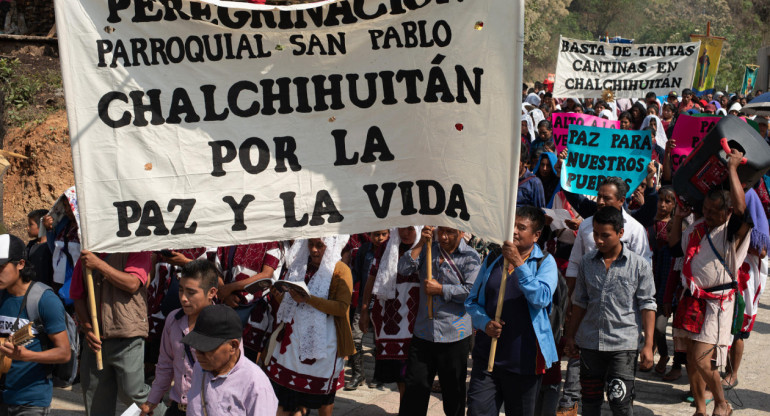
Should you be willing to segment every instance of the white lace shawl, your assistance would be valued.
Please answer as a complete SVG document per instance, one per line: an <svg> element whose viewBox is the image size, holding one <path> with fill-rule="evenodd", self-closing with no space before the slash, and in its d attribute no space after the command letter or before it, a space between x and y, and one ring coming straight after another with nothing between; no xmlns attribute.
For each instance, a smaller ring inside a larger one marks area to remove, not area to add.
<svg viewBox="0 0 770 416"><path fill-rule="evenodd" d="M653 121L653 119L656 124L656 136L654 137L656 144L662 148L665 148L668 139L665 130L659 117L654 115L649 115L645 117L640 129L643 130L647 128Z"/></svg>
<svg viewBox="0 0 770 416"><path fill-rule="evenodd" d="M540 97L536 94L535 93L531 93L525 98L524 102L530 104L535 107L539 107L541 102L541 101Z"/></svg>
<svg viewBox="0 0 770 416"><path fill-rule="evenodd" d="M327 328L327 315L306 303L299 304L287 293L284 297L277 313L278 322L293 323L293 332L299 335L299 360L324 358L329 353L324 342L328 330L334 331L334 328ZM324 299L328 299L331 280L336 264L341 258L341 252L349 239L349 235L336 235L323 238L326 250L318 269L308 284L310 295ZM294 242L287 255L288 271L286 281L304 281L307 270L307 260L309 256L308 240L299 240Z"/></svg>
<svg viewBox="0 0 770 416"><path fill-rule="evenodd" d="M540 122L540 121L545 120L544 114L543 114L542 110L538 109L533 109L529 114L531 117L533 121L533 126L536 130L538 126Z"/></svg>
<svg viewBox="0 0 770 416"><path fill-rule="evenodd" d="M374 283L373 290L373 294L386 299L394 299L396 296L397 274L398 274L397 266L399 258L399 247L401 243L400 237L398 233L398 228L392 228L390 231L390 237L380 262L379 268ZM420 237L423 226L414 226L416 233L416 238L412 248L419 242Z"/></svg>
<svg viewBox="0 0 770 416"><path fill-rule="evenodd" d="M535 130L531 116L528 114L524 114L526 115L522 115L522 121L526 121L530 141L534 141L536 137L535 134Z"/></svg>
<svg viewBox="0 0 770 416"><path fill-rule="evenodd" d="M598 116L604 118L605 115L607 119L612 121L617 120L617 116L612 110L608 109L601 110Z"/></svg>

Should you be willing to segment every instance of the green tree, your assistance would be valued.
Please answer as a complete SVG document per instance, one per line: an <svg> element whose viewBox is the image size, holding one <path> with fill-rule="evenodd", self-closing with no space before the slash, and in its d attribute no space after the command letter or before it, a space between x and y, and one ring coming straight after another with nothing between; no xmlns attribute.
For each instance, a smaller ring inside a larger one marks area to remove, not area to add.
<svg viewBox="0 0 770 416"><path fill-rule="evenodd" d="M626 24L635 18L633 11L641 3L628 0L614 0L610 1L602 0L579 0L571 3L569 9L569 13L579 17L576 21L576 28L580 32L590 34L590 40L596 40L601 36L608 34L611 36L619 31L624 32L630 27ZM627 38L630 35L623 33L617 33Z"/></svg>
<svg viewBox="0 0 770 416"><path fill-rule="evenodd" d="M546 0L542 2L527 1L526 12L525 79L540 79L545 74L555 70L558 46L557 41L560 35L579 39L594 40L605 34L621 36L634 39L636 43L678 43L690 41L690 34L706 34L707 23L711 21L711 35L725 37L716 83L717 89L723 89L728 85L733 92L740 87L746 64L755 64L757 49L770 40L770 0L691 0L687 1L651 0L644 2L632 2L628 0L578 0L570 1Z"/></svg>
<svg viewBox="0 0 770 416"><path fill-rule="evenodd" d="M525 34L524 57L524 79L534 79L543 80L549 69L555 61L555 50L559 34L553 29L559 26L560 22L568 16L568 8L573 0L525 0Z"/></svg>

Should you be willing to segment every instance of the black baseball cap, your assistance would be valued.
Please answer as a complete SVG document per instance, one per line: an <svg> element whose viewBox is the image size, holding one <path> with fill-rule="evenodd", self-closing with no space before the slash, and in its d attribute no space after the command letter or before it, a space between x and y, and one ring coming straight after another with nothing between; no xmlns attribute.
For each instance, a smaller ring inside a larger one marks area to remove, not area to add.
<svg viewBox="0 0 770 416"><path fill-rule="evenodd" d="M205 352L212 351L227 341L242 338L243 329L240 317L231 307L222 304L206 306L200 313L194 328L190 333L183 337L182 342L198 351Z"/></svg>
<svg viewBox="0 0 770 416"><path fill-rule="evenodd" d="M9 262L24 260L26 260L26 246L20 238L10 234L2 234L0 237L0 266L2 266Z"/></svg>

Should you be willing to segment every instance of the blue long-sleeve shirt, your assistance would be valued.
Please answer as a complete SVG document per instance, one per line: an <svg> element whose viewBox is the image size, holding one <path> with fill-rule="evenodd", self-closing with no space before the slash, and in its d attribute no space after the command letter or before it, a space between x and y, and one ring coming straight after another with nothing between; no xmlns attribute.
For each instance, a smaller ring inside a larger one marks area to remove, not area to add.
<svg viewBox="0 0 770 416"><path fill-rule="evenodd" d="M547 368L559 360L548 315L555 290L558 284L558 274L556 262L552 256L545 258L538 269L537 263L544 255L539 246L535 245L529 257L522 266L515 268L514 273L508 278L515 277L518 281L519 288L527 300L530 318ZM489 265L485 264L481 269L470 293L465 302L465 307L472 320L474 328L483 331L488 323L492 319L485 310L486 302L485 290L487 282L493 269L502 261L502 255Z"/></svg>

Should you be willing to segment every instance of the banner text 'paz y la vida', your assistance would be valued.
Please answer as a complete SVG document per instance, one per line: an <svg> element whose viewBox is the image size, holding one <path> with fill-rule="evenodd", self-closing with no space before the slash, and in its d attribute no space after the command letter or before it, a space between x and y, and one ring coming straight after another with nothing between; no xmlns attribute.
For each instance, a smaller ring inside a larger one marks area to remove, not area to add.
<svg viewBox="0 0 770 416"><path fill-rule="evenodd" d="M304 10L228 9L199 1L168 2L165 6L130 0L85 0L77 4L56 2L56 16L62 22L59 37L84 244L90 250L112 252L227 245L362 232L421 223L452 226L492 240L499 240L507 218L505 189L510 189L510 179L497 173L510 170L512 124L486 122L489 116L511 114L513 50L504 39L512 35L510 8L504 0L484 0L485 7L456 0L367 2L350 0Z"/></svg>

